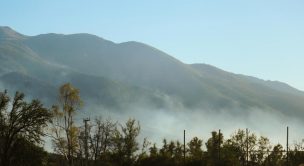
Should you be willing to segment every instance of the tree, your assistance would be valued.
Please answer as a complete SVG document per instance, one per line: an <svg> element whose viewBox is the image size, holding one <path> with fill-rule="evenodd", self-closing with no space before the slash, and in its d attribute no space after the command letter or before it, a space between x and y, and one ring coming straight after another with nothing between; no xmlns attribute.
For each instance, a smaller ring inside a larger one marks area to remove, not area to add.
<svg viewBox="0 0 304 166"><path fill-rule="evenodd" d="M123 165L133 165L136 158L135 153L135 152L139 150L139 145L137 141L137 138L140 132L140 127L139 122L136 122L135 119L130 119L126 122L125 126L121 125L120 130L121 128L121 132L118 130L115 132L113 141L114 145L114 154L119 163Z"/></svg>
<svg viewBox="0 0 304 166"><path fill-rule="evenodd" d="M110 153L109 151L112 146L113 142L112 144L113 137L117 124L118 123L114 122L109 119L104 120L99 117L100 118L96 118L95 121L94 125L92 126L91 133L89 136L89 145L91 153L92 158L96 164L98 160L107 160L108 154Z"/></svg>
<svg viewBox="0 0 304 166"><path fill-rule="evenodd" d="M289 159L290 165L301 165L299 164L303 165L304 161L304 139L300 142L296 142L294 145L294 150L289 152Z"/></svg>
<svg viewBox="0 0 304 166"><path fill-rule="evenodd" d="M256 162L258 165L262 165L265 161L267 155L269 155L271 147L269 139L265 137L261 136L258 141L257 145L258 147L257 146Z"/></svg>
<svg viewBox="0 0 304 166"><path fill-rule="evenodd" d="M18 157L16 157L22 146L17 146L22 141L26 143L25 147L27 148L23 150L30 150L29 146L30 147L36 146L33 144L38 144L42 142L41 136L45 136L44 128L50 120L52 116L48 109L44 108L42 104L37 100L33 100L29 103L24 100L24 94L22 93L16 92L13 101L11 105L10 111L8 111L8 106L10 102L10 98L6 91L0 93L0 154L1 158L0 161L0 165L8 166L12 164L17 165L12 162L18 162Z"/></svg>
<svg viewBox="0 0 304 166"><path fill-rule="evenodd" d="M283 158L283 149L282 145L278 144L273 148L273 149L269 156L267 156L267 157L264 163L266 163L263 165L271 166L275 165L276 166L282 166L284 165Z"/></svg>
<svg viewBox="0 0 304 166"><path fill-rule="evenodd" d="M175 165L174 156L175 149L175 145L173 141L170 141L169 145L166 139L163 139L163 145L161 149L159 151L159 160L157 164L158 165L164 165L168 166L171 165Z"/></svg>
<svg viewBox="0 0 304 166"><path fill-rule="evenodd" d="M174 155L175 165L183 165L183 145L178 141L176 141L175 144Z"/></svg>
<svg viewBox="0 0 304 166"><path fill-rule="evenodd" d="M59 103L60 107L56 106L53 107L53 111L54 117L52 130L54 134L53 139L54 150L59 153L65 156L68 162L68 165L71 166L73 165L73 160L77 152L78 144L78 129L75 125L73 119L76 111L80 109L82 105L82 103L79 90L72 86L70 83L66 83L59 88Z"/></svg>
<svg viewBox="0 0 304 166"><path fill-rule="evenodd" d="M171 159L172 158L172 154L169 153L169 151L168 144L166 139L163 139L163 145L159 152L161 157L165 159Z"/></svg>
<svg viewBox="0 0 304 166"><path fill-rule="evenodd" d="M247 154L247 150L248 150L248 161L249 159L253 162L256 162L257 158L255 153L249 153L250 151L254 151L255 150L256 142L257 139L255 134L248 132L248 138L246 132L246 131L240 129L234 133L229 141L231 142L230 144L234 146L238 151L238 160L242 163L240 164L244 165L246 164Z"/></svg>
<svg viewBox="0 0 304 166"><path fill-rule="evenodd" d="M137 163L135 164L140 165L144 164L141 162L143 161L147 161L149 157L148 156L147 152L150 145L151 145L151 141L150 143L147 138L144 138L143 143L141 149L141 151L137 158Z"/></svg>
<svg viewBox="0 0 304 166"><path fill-rule="evenodd" d="M188 145L189 157L190 163L188 164L193 165L202 165L203 156L203 152L202 148L203 142L202 140L196 137L195 137L186 145Z"/></svg>
<svg viewBox="0 0 304 166"><path fill-rule="evenodd" d="M155 142L152 147L149 148L150 156L151 157L156 158L158 155L158 147L157 149Z"/></svg>
<svg viewBox="0 0 304 166"><path fill-rule="evenodd" d="M202 159L203 152L202 149L202 142L204 142L200 139L196 137L194 137L188 144L189 151L189 155L191 159L200 160Z"/></svg>
<svg viewBox="0 0 304 166"><path fill-rule="evenodd" d="M126 122L125 126L121 126L121 129L123 134L124 150L124 154L126 158L126 163L130 164L132 163L132 159L134 159L134 155L137 150L139 150L138 144L137 140L136 140L140 132L140 127L139 122L136 122L135 119L130 119Z"/></svg>
<svg viewBox="0 0 304 166"><path fill-rule="evenodd" d="M160 165L160 162L159 161L160 157L158 153L158 147L157 149L155 142L149 149L149 155L145 156L142 155L139 157L137 165L142 165L149 166ZM146 155L145 153L144 155ZM143 145L144 147L144 144Z"/></svg>
<svg viewBox="0 0 304 166"><path fill-rule="evenodd" d="M206 141L207 152L208 164L211 165L220 165L220 159L219 157L221 146L223 143L223 135L218 133L214 131L210 134L212 134L212 137L208 139L207 143Z"/></svg>
<svg viewBox="0 0 304 166"><path fill-rule="evenodd" d="M43 148L36 145L22 138L21 138L19 139L18 139L14 147L13 148L15 149L14 154L11 161L11 165L18 166L46 166L47 164L47 153Z"/></svg>
<svg viewBox="0 0 304 166"><path fill-rule="evenodd" d="M244 155L240 147L234 142L230 139L229 139L223 144L222 153L222 163L224 163L223 166L228 166L232 165L234 166L238 166L242 165L240 160L240 156Z"/></svg>

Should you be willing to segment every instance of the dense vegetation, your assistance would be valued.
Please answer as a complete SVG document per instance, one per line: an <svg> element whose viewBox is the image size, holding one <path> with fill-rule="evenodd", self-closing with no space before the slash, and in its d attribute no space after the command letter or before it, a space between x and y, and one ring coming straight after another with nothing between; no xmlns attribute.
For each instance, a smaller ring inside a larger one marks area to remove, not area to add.
<svg viewBox="0 0 304 166"><path fill-rule="evenodd" d="M138 138L141 129L139 122L134 119L129 119L125 124L121 124L112 120L96 117L91 123L84 126L78 126L74 121L76 115L82 105L82 101L79 94L79 90L75 88L70 84L65 84L59 88L59 104L49 109L45 108L37 99L30 102L25 101L23 94L17 92L12 101L6 91L0 93L0 166L33 166L37 165L63 166L67 165L72 166L90 165L91 166L99 165L120 166L153 165L168 166L173 165L232 166L252 165L275 166L285 165L296 166L304 162L304 142L297 143L289 149L288 154L281 144L271 145L269 139L263 136L259 137L252 133L242 130L238 130L227 139L219 132L212 131L210 138L205 140L195 137L185 144L178 141L164 139L161 146L154 145L146 139L139 141ZM42 147L42 136L49 136L52 140L54 153L48 153Z"/></svg>

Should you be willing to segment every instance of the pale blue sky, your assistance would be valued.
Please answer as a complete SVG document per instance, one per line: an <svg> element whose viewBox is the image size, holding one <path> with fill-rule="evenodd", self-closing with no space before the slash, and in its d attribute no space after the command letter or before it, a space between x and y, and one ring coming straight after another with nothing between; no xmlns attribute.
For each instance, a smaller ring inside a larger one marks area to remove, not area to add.
<svg viewBox="0 0 304 166"><path fill-rule="evenodd" d="M232 72L255 76L260 78L286 82L295 87L304 90L304 11L304 1L300 0L228 0L224 1L216 0L179 0L110 0L106 1L98 0L25 0L0 0L0 25L6 25L26 35L34 35L51 32L68 34L82 32L91 33L115 42L138 41L151 45L162 50L186 63L207 63Z"/></svg>

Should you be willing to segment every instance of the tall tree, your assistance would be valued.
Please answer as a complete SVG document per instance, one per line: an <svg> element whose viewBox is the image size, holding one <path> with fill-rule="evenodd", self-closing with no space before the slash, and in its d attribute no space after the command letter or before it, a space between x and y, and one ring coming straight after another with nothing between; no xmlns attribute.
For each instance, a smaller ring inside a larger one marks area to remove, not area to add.
<svg viewBox="0 0 304 166"><path fill-rule="evenodd" d="M223 143L223 137L222 133L218 133L214 131L211 133L212 137L208 139L207 143L206 141L207 152L208 164L211 165L220 165L220 153L221 147Z"/></svg>
<svg viewBox="0 0 304 166"><path fill-rule="evenodd" d="M72 86L70 83L66 83L59 88L59 106L54 106L53 109L54 116L52 129L54 134L53 139L54 150L65 156L68 161L68 165L71 166L73 165L73 160L76 154L78 146L78 128L75 126L74 119L75 112L80 109L82 105L82 101L80 97L80 93L78 89Z"/></svg>
<svg viewBox="0 0 304 166"><path fill-rule="evenodd" d="M292 151L290 151L289 156L289 163L290 161L289 165L304 165L304 139L300 142L296 142L294 145L294 150Z"/></svg>
<svg viewBox="0 0 304 166"><path fill-rule="evenodd" d="M42 104L37 100L33 100L29 103L24 100L24 94L22 93L16 92L15 96L11 104L10 110L7 108L10 103L10 99L6 91L0 93L0 157L0 165L7 166L14 164L11 162L17 162L16 159L17 150L21 148L21 146L16 147L21 141L26 142L31 146L33 146L42 142L41 136L45 136L44 128L51 119L52 115L48 109L44 108Z"/></svg>
<svg viewBox="0 0 304 166"><path fill-rule="evenodd" d="M92 127L91 133L89 137L90 148L91 150L92 155L91 155L93 160L94 160L96 164L97 160L103 159L105 160L107 156L107 154L109 154L110 147L112 146L112 140L117 124L117 122L113 122L112 120L108 119L101 119L100 117L95 119L95 123Z"/></svg>
<svg viewBox="0 0 304 166"><path fill-rule="evenodd" d="M270 153L271 147L269 139L265 137L261 136L258 141L257 144L256 162L258 165L262 165L266 158Z"/></svg>
<svg viewBox="0 0 304 166"><path fill-rule="evenodd" d="M244 155L240 147L234 142L230 139L228 139L228 141L227 139L223 145L222 156L223 166L231 166L229 165L238 166L243 165L243 163L244 162L240 161L240 156Z"/></svg>
<svg viewBox="0 0 304 166"><path fill-rule="evenodd" d="M283 149L282 145L278 144L276 145L275 145L272 151L269 156L268 155L265 161L264 160L264 165L269 166L274 166L272 165L278 166L282 166L284 165L283 158L284 154L283 156Z"/></svg>
<svg viewBox="0 0 304 166"><path fill-rule="evenodd" d="M134 119L129 119L126 123L125 125L121 125L121 133L117 130L114 135L114 139L113 142L115 147L114 148L114 153L119 161L118 162L123 165L133 165L135 160L136 160L136 156L135 151L136 153L139 149L139 145L137 141L137 138L140 132L140 127L139 122L138 122Z"/></svg>
<svg viewBox="0 0 304 166"><path fill-rule="evenodd" d="M250 151L254 151L255 149L257 139L255 134L248 132L248 135L247 135L245 130L243 130L239 129L232 135L230 140L228 141L234 146L238 149L238 158L242 165L246 165L247 159L252 161L256 161L257 159L255 158L257 158L255 153L249 153ZM248 154L247 152L248 150Z"/></svg>
<svg viewBox="0 0 304 166"><path fill-rule="evenodd" d="M189 157L194 160L201 160L203 155L202 144L203 141L200 139L196 137L195 137L188 143L189 153Z"/></svg>

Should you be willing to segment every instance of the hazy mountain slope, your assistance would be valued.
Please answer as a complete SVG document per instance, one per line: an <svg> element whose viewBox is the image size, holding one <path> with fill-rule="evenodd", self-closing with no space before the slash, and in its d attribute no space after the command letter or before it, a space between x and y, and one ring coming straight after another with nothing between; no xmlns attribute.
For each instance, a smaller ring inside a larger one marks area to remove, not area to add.
<svg viewBox="0 0 304 166"><path fill-rule="evenodd" d="M264 81L260 79L237 74L230 73L219 69L209 65L203 64L192 64L191 66L195 69L200 72L203 81L208 81L219 89L223 93L240 102L244 106L255 106L263 108L265 106L271 109L279 110L286 114L293 114L293 113L298 115L303 114L303 107L304 105L302 101L304 100L304 93L291 87L288 85L283 83L270 81Z"/></svg>
<svg viewBox="0 0 304 166"><path fill-rule="evenodd" d="M129 42L116 44L93 35L85 34L64 35L54 34L47 34L28 38L25 42L28 46L42 57L58 64L65 65L76 70L89 74L106 77L146 88L155 89L173 96L183 103L186 107L197 108L208 108L215 109L239 107L244 108L254 107L272 109L282 109L279 103L269 105L266 101L273 97L268 94L282 95L275 92L281 88L257 79L244 79L243 77L235 75L232 76L227 72L211 70L207 67L200 67L201 71L197 69L196 65L189 66L173 58L165 53L147 45L136 42ZM286 93L294 94L293 89L287 89ZM268 90L265 94L264 87ZM269 90L264 86L269 86ZM256 84L261 86L252 86Z"/></svg>
<svg viewBox="0 0 304 166"><path fill-rule="evenodd" d="M17 72L10 72L0 77L1 82L0 83L0 88L2 87L8 90L8 91L11 95L17 91L25 93L29 98L38 99L42 101L42 102L46 104L51 105L56 102L57 91L57 87L55 87L46 82L37 79L25 74Z"/></svg>
<svg viewBox="0 0 304 166"><path fill-rule="evenodd" d="M160 93L157 94L153 91L141 88L131 85L123 84L117 81L112 81L106 78L98 76L92 76L88 74L83 74L63 65L59 65L45 59L40 56L30 48L24 44L25 37L12 40L12 36L8 38L10 39L5 41L3 36L3 40L0 40L0 79L1 89L8 89L10 93L16 91L22 91L34 98L39 98L51 105L56 103L57 97L58 87L66 82L70 82L82 91L82 96L86 103L97 104L114 109L120 109L132 103L143 104L156 107L165 106L161 99ZM7 34L7 27L3 28L0 28L0 34ZM14 34L12 31L8 34Z"/></svg>
<svg viewBox="0 0 304 166"><path fill-rule="evenodd" d="M72 72L64 76L65 81L73 83L74 86L80 89L83 100L87 102L85 104L102 105L107 108L119 110L124 110L125 107L130 107L134 104L143 105L150 107L156 108L166 106L162 99L161 93L157 93L153 91L134 86L123 84L119 82L110 80L105 78L96 76L92 76L76 72Z"/></svg>
<svg viewBox="0 0 304 166"><path fill-rule="evenodd" d="M67 82L71 82L74 86L80 89L82 99L84 100L86 104L95 106L98 105L108 109L123 110L127 107L131 107L131 104L135 104L144 105L148 107L153 108L165 107L165 103L163 102L161 94L159 92L158 94L152 91L132 86L125 85L118 82L114 82L101 77L90 76L79 73L73 72L60 76L60 74L57 78L58 85L44 81L30 76L23 73L15 72L10 72L0 77L0 87L7 89L11 94L16 91L20 91L25 93L31 98L38 98L46 104L51 105L57 103L58 89L59 86Z"/></svg>
<svg viewBox="0 0 304 166"><path fill-rule="evenodd" d="M14 84L12 80L32 80L38 82L40 87L46 83L54 88L65 82L71 82L80 89L86 103L99 104L108 108L121 110L128 106L148 107L170 109L195 109L224 110L228 111L257 109L264 110L276 110L285 114L304 115L304 93L282 83L265 81L251 77L229 73L209 65L199 64L189 65L181 62L165 53L150 46L136 42L127 42L118 44L89 34L75 34L71 35L49 34L34 36L24 36L7 28L0 28L0 33L3 37L0 42L0 74L6 74L0 78L4 84L18 87L27 88L24 84ZM31 85L27 90L37 91Z"/></svg>
<svg viewBox="0 0 304 166"><path fill-rule="evenodd" d="M41 78L55 81L58 73L63 69L63 68L57 65L52 64L46 61L39 56L29 48L20 41L13 41L9 40L11 41L0 41L0 59L1 63L0 68L0 74L5 74L5 73L17 71L37 78L39 79Z"/></svg>
<svg viewBox="0 0 304 166"><path fill-rule="evenodd" d="M287 84L277 81L266 81L255 77L242 75L243 74L236 74L224 71L213 66L206 64L191 64L191 68L192 67L199 72L202 76L202 77L212 79L215 81L230 81L231 83L239 81L239 83L242 82L248 84L252 84L260 87L257 88L261 88L261 86L265 88L265 86L272 89L277 91L291 94L300 96L304 96L304 92L296 89ZM255 89L255 86L250 88Z"/></svg>
<svg viewBox="0 0 304 166"><path fill-rule="evenodd" d="M112 79L147 88L155 89L164 92L177 98L188 106L195 106L202 103L206 104L217 99L222 100L229 100L219 95L216 89L211 86L209 87L199 80L196 73L189 66L184 64L161 51L141 43L133 42L129 42L117 44L104 40L95 36L86 34L66 35L47 34L29 38L25 42L28 46L42 57L59 64L66 65L78 71L99 76L103 76Z"/></svg>

